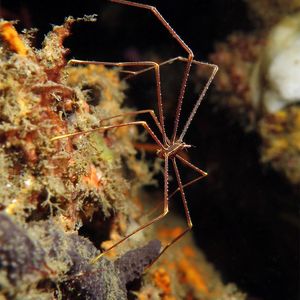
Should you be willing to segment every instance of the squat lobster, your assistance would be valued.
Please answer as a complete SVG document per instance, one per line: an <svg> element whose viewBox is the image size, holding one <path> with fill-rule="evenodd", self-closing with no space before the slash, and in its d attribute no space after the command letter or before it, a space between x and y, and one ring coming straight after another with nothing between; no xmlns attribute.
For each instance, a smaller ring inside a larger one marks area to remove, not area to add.
<svg viewBox="0 0 300 300"><path fill-rule="evenodd" d="M180 154L181 150L192 147L182 141L184 137L218 69L217 65L201 62L193 59L194 55L192 51L165 20L155 7L124 0L110 0L110 1L151 11L188 54L188 59L180 56L170 59L160 64L150 61L128 62L100 62L94 61L70 60L70 64L89 64L124 67L144 67L144 69L138 71L122 70L134 76L154 69L155 74L158 109L158 118L153 110L143 110L125 113L102 120L99 125L104 121L131 115L150 114L162 136L162 142L145 121L133 121L120 124L104 126L86 131L66 134L52 138L52 141L68 137L85 134L97 131L103 132L114 128L118 128L126 126L143 126L157 144L159 148L157 152L158 157L164 160L164 191L163 212L157 217L136 229L93 259L90 263L95 263L106 253L136 233L163 218L169 212L168 201L175 193L180 192L183 204L187 222L187 228L162 249L156 261L164 251L188 232L192 227L192 223L187 204L184 188L198 181L208 174L185 159ZM184 73L178 98L177 107L175 117L173 133L171 138L168 137L165 130L163 105L161 93L160 66L173 63L175 61L181 61L185 63ZM212 71L208 80L198 98L181 132L178 137L178 128L182 104L187 82L192 64L210 67ZM196 178L186 183L182 183L177 164L178 160L185 165L195 171L199 174ZM173 193L169 195L168 187L169 169L169 161L171 161L173 166L177 181L178 187Z"/></svg>

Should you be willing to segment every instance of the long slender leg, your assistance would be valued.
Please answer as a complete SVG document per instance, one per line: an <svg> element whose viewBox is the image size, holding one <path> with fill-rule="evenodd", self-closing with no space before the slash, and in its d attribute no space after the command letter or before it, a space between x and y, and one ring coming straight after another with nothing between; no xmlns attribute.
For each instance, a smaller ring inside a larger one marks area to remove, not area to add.
<svg viewBox="0 0 300 300"><path fill-rule="evenodd" d="M216 65L198 61L197 60L193 60L193 63L200 65L203 65L212 68L212 72L208 80L198 98L190 114L188 119L185 124L183 129L179 137L179 141L182 141L197 111L204 97L218 70L218 66ZM187 59L182 57L181 60L183 61L187 61L185 60Z"/></svg>
<svg viewBox="0 0 300 300"><path fill-rule="evenodd" d="M177 60L181 60L183 58L180 56L178 56L167 60L160 63L159 64L160 67L167 64L171 64L175 61ZM132 76L133 76L141 74L154 68L152 66L138 71L133 72L133 74L128 76L130 79L131 77Z"/></svg>
<svg viewBox="0 0 300 300"><path fill-rule="evenodd" d="M136 233L142 230L147 227L163 218L169 211L168 206L168 159L166 156L164 164L164 203L163 212L159 216L155 218L143 225L138 228L126 236L93 259L90 263L95 263L106 253L127 239ZM106 126L81 132L77 132L63 135L55 137L50 140L54 141L60 139L79 135L84 134L88 134L92 132L99 131L105 131L110 129L124 127L124 126L139 125L143 126L149 133L152 137L158 144L159 146L163 148L163 144L159 140L145 121L137 121L133 122L130 122L116 125Z"/></svg>
<svg viewBox="0 0 300 300"><path fill-rule="evenodd" d="M175 238L163 248L158 256L155 260L151 262L151 263L147 268L151 267L158 259L168 248L182 237L188 232L192 229L193 226L188 208L186 199L183 186L181 180L178 168L176 162L175 158L172 158L172 161L176 177L179 188L181 195L185 213L188 227Z"/></svg>
<svg viewBox="0 0 300 300"><path fill-rule="evenodd" d="M109 62L89 61L85 61L73 59L69 61L69 64L79 64L83 65L85 64L104 65L108 66L127 67L139 67L148 66L154 68L155 72L156 84L157 97L159 114L159 119L162 131L162 135L164 144L166 144L168 139L166 135L164 123L164 116L162 99L161 90L160 69L159 64L156 63L151 61L129 62ZM131 70L129 72L132 74ZM135 75L135 71L134 74L132 75Z"/></svg>
<svg viewBox="0 0 300 300"><path fill-rule="evenodd" d="M181 99L180 103L178 99L178 102L177 111L179 110L179 112L177 112L176 113L176 119L177 125L175 126L178 126L179 118L179 116L182 104L182 100L184 95L184 90L182 86L181 89L180 93L182 93ZM132 77L143 73L152 69L153 69L153 66L152 66L150 67L149 67L139 71L135 71L131 72L132 73L125 78L128 79L132 78ZM159 68L160 67L167 64L171 64L177 60L182 60L182 58L181 56L177 56L179 57L172 58L163 62L159 64ZM170 142L169 140L166 135L166 140L169 144ZM174 136L175 138L176 132L175 135L173 133L173 143L174 141ZM194 62L194 60L191 61ZM190 66L189 67L190 69ZM186 79L187 81L187 78ZM180 96L179 97L180 99ZM176 130L177 132L177 129Z"/></svg>
<svg viewBox="0 0 300 300"><path fill-rule="evenodd" d="M175 117L174 124L173 134L171 139L172 143L174 143L177 135L178 126L179 124L180 116L182 105L183 100L186 88L187 82L189 75L192 63L193 58L194 57L189 55L186 66L184 72L183 79L181 85L180 91L178 99L176 113Z"/></svg>
<svg viewBox="0 0 300 300"><path fill-rule="evenodd" d="M118 3L135 7L146 9L152 12L155 16L163 25L169 32L177 41L180 45L188 54L186 66L184 72L180 90L177 103L177 107L175 117L173 134L171 140L172 144L175 141L179 122L182 104L188 78L192 62L194 55L192 51L179 36L168 23L158 11L154 6L147 5L129 1L123 0L110 0L111 2Z"/></svg>
<svg viewBox="0 0 300 300"><path fill-rule="evenodd" d="M169 211L168 206L168 159L166 156L164 163L164 204L163 211L160 215L143 225L138 228L126 236L97 256L91 261L92 264L96 263L99 259L109 251L117 246L121 243L123 242L133 235L149 226L163 218L168 212Z"/></svg>
<svg viewBox="0 0 300 300"><path fill-rule="evenodd" d="M77 136L90 133L99 131L102 132L112 129L117 128L128 126L132 126L137 125L143 126L154 140L161 148L165 149L162 143L161 142L149 126L146 121L131 121L133 122L128 122L120 124L105 126L100 127L84 131L71 133L65 134L51 138L50 141L53 141L69 137Z"/></svg>
<svg viewBox="0 0 300 300"><path fill-rule="evenodd" d="M148 10L152 12L155 16L163 25L169 32L177 41L186 52L191 56L193 56L193 52L192 51L179 36L174 30L163 17L156 8L156 7L144 4L134 2L125 0L109 0L112 2L126 5L140 8Z"/></svg>
<svg viewBox="0 0 300 300"><path fill-rule="evenodd" d="M96 263L103 255L123 242L136 233L142 230L147 227L163 218L167 214L169 210L168 205L168 157L166 157L164 163L164 204L163 211L160 215L143 225L138 228L129 234L100 254L90 261L92 264ZM116 125L106 126L81 132L77 132L63 135L52 138L51 141L54 141L60 139L79 135L84 134L88 134L92 132L99 131L105 131L110 129L124 127L124 126L139 125L143 126L149 133L152 137L158 144L159 146L163 148L163 144L159 140L145 121L136 121L134 122L130 122ZM77 276L81 276L83 274L77 274Z"/></svg>
<svg viewBox="0 0 300 300"><path fill-rule="evenodd" d="M184 158L179 155L176 155L176 159L177 158L185 165L189 167L195 171L200 174L200 175L193 179L183 184L182 185L183 188L185 188L197 182L203 178L207 176L207 173L194 165L188 161ZM170 192L169 199L169 203L175 195L176 193L180 191L180 190L179 186L178 188L171 193ZM150 215L154 213L160 206L161 208L162 203L160 202L153 208L149 214Z"/></svg>
<svg viewBox="0 0 300 300"><path fill-rule="evenodd" d="M204 88L201 92L192 110L188 119L185 124L183 129L180 135L178 141L182 141L199 107L205 95L215 76L218 70L218 66L213 64L208 63L195 60L192 60L192 64L200 65L205 66L212 68L212 72ZM170 64L177 60L181 61L188 62L188 59L180 56L173 58L163 62L159 64L160 67L166 64ZM132 73L128 78L142 73L152 69L152 65L151 67L138 71L132 72ZM178 119L177 123L179 121L179 117L178 115Z"/></svg>
<svg viewBox="0 0 300 300"><path fill-rule="evenodd" d="M136 115L149 113L152 118L160 131L162 134L162 129L158 119L157 118L156 114L155 114L154 110L146 109L148 110L143 110L127 112L119 114L120 115L115 115L111 117L106 117L108 118L101 119L99 123L100 125L101 126L103 122L117 118L121 118L127 116L132 116Z"/></svg>
<svg viewBox="0 0 300 300"><path fill-rule="evenodd" d="M194 165L179 155L176 155L176 159L177 158L185 165L189 167L195 171L200 174L200 175L196 177L196 178L189 181L183 184L182 187L185 188L195 183L203 178L207 176L207 173ZM180 190L179 186L177 189L170 194L169 199L169 200Z"/></svg>
<svg viewBox="0 0 300 300"><path fill-rule="evenodd" d="M141 74L150 70L154 68L153 67L154 66L149 67L139 71L127 72L130 73L126 78L127 79L129 79L137 75ZM178 128L179 116L182 104L182 100L184 95L184 92L185 86L183 90L182 86L181 89L180 93L182 93L181 102L178 101L178 103L177 112L179 109L179 113L176 113L176 119L177 125L176 125ZM159 64L159 68L160 67L167 64L172 64L174 61L179 60L183 61L183 57L179 56L172 58L165 61ZM176 136L176 132L175 135L173 133L173 143L174 141L174 137ZM166 139L169 144L170 142L166 135ZM192 62L195 62L193 59ZM185 61L187 60L185 57ZM187 82L187 77L186 80ZM180 107L179 105L180 103ZM190 69L190 66L189 67ZM188 74L187 75L188 77ZM185 84L186 86L186 83ZM179 97L180 99L180 96ZM177 129L176 130L177 132Z"/></svg>
<svg viewBox="0 0 300 300"><path fill-rule="evenodd" d="M188 119L185 124L183 129L180 135L178 141L182 141L194 117L205 95L215 76L218 70L218 66L216 65L205 62L203 62L196 60L192 60L192 64L206 66L212 69L212 72L208 80L200 94L192 110ZM158 66L162 66L169 63L170 64L177 60L187 62L190 60L184 57L179 56L174 58L173 58L163 62ZM153 68L152 66L150 67L140 71L135 72L133 75L135 75L140 74ZM178 122L179 120L179 115L178 117ZM176 116L177 118L177 113Z"/></svg>
<svg viewBox="0 0 300 300"><path fill-rule="evenodd" d="M189 231L191 230L193 225L191 219L185 195L184 190L179 172L175 158L172 158L172 161L176 177L179 188L181 195L185 213L187 221L188 228L185 230L174 239L166 246L165 247L162 252L163 252L170 246L178 240L183 236Z"/></svg>

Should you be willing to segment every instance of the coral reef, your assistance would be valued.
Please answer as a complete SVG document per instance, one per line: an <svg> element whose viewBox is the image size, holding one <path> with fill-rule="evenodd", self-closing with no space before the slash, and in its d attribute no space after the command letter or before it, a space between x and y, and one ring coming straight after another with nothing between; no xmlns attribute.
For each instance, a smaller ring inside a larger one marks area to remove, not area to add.
<svg viewBox="0 0 300 300"><path fill-rule="evenodd" d="M127 206L125 199L130 187L122 175L121 158L125 161L132 172L136 169L147 174L147 165L142 162L135 162L135 150L132 142L137 136L137 131L124 129L114 135L106 134L105 136L95 133L89 136L81 136L72 140L68 139L51 142L50 138L59 134L87 129L99 125L99 119L120 113L125 85L119 81L116 71L106 70L102 67L71 68L65 69L66 62L64 56L67 52L62 46L63 39L69 34L69 27L75 20L69 17L63 26L55 26L53 30L45 39L43 48L37 51L29 47L28 34L20 37L24 40L23 46L29 54L25 55L23 49L19 54L12 51L15 41L3 42L1 52L1 135L2 142L1 155L2 168L7 171L1 174L2 190L2 208L19 217L30 218L32 212L38 209L40 214L51 212L66 219L71 230L82 221L80 214L84 213L86 217L91 217L100 206L104 215L108 216L113 212L124 212L132 206ZM151 180L151 175L140 177L143 181L133 183L130 190L134 191L135 187ZM2 32L8 23L2 20ZM11 195L19 195L16 199Z"/></svg>
<svg viewBox="0 0 300 300"><path fill-rule="evenodd" d="M299 86L298 82L299 74L299 68L298 64L299 56L300 26L298 13L284 18L272 29L267 38L267 42L260 59L257 84L253 88L257 90L260 95L262 105L265 110L272 113L284 108L288 105L299 102Z"/></svg>
<svg viewBox="0 0 300 300"><path fill-rule="evenodd" d="M1 43L0 48L0 165L2 171L0 175L0 297L6 299L127 299L127 293L141 299L245 299L232 285L224 285L219 277L190 239L174 247L147 272L138 291L130 287L130 283L140 279L144 270L158 256L161 246L159 240L152 240L154 236L166 241L182 230L183 224L170 230L165 223L155 232L153 228L147 233L141 232L108 253L112 257L119 256L114 262L103 256L96 264L89 263L99 252L99 247L105 250L142 223L141 210L145 202L139 191L144 184L153 184L153 174L157 167L152 167L142 159L137 159L135 145L142 139L137 129L127 127L117 130L81 135L51 141L56 136L99 127L101 120L130 110L122 107L126 84L118 78L118 70L108 69L101 66L71 67L66 64L67 49L63 48L63 41L70 33L70 26L77 21L94 21L94 16L79 19L67 18L62 26L54 26L52 31L46 36L41 49L35 49L30 42L33 32L29 31L19 35L12 24L1 19L0 26Z"/></svg>
<svg viewBox="0 0 300 300"><path fill-rule="evenodd" d="M298 0L289 1L285 0L248 0L247 3L253 14L253 18L263 24L266 29L269 26L273 25L277 22L283 17L294 12L299 11L300 7L300 1Z"/></svg>
<svg viewBox="0 0 300 300"><path fill-rule="evenodd" d="M255 76L257 72L256 62L259 60L261 51L265 41L262 37L237 33L228 37L226 43L218 43L216 46L216 52L210 55L211 60L220 66L220 70L215 80L216 94L213 100L218 106L220 108L226 108L226 114L235 114L234 122L238 121L244 127L248 130L251 130L255 126L258 113L260 109L260 104L255 90L253 86L257 80Z"/></svg>
<svg viewBox="0 0 300 300"><path fill-rule="evenodd" d="M215 94L215 102L219 108L224 108L228 111L232 122L237 122L247 131L251 130L256 132L261 139L261 161L268 164L285 176L292 185L300 184L299 171L296 163L299 155L297 132L298 128L297 121L299 97L299 32L299 3L295 0L293 4L286 1L263 1L263 6L257 7L257 1L248 1L249 5L254 8L258 15L266 16L265 26L251 33L244 34L240 33L235 33L230 36L226 43L219 43L216 47L216 51L211 56L212 61L219 65L221 70L216 79L217 92ZM276 12L277 17L271 16L272 22L264 11ZM272 10L275 2L278 9ZM279 8L284 6L286 10L282 11ZM287 16L287 12L294 12ZM270 21L274 26L269 26Z"/></svg>
<svg viewBox="0 0 300 300"><path fill-rule="evenodd" d="M1 226L0 231L0 239L1 243L0 254L0 269L2 274L1 279L1 287L4 288L11 289L11 285L20 284L21 281L30 281L30 277L33 277L32 271L40 271L41 276L43 271L46 272L45 263L45 253L37 241L33 241L24 231L14 224L12 220L6 214L0 213L0 222ZM5 272L6 276L3 276L3 272Z"/></svg>
<svg viewBox="0 0 300 300"><path fill-rule="evenodd" d="M54 26L52 31L45 38L42 49L36 49L30 46L31 32L19 35L12 24L2 20L0 24L1 43L0 52L0 102L1 170L0 181L1 198L0 209L5 212L1 215L1 295L9 297L26 299L26 291L30 290L30 299L37 298L52 299L54 290L58 298L60 291L68 296L68 288L71 283L62 279L77 273L92 271L88 261L95 256L97 251L91 243L73 233L87 220L92 219L95 213L102 218L97 223L99 232L107 217L116 216L114 222L117 227L121 215L128 221L136 215L137 207L128 200L134 198L139 187L152 181L152 175L146 163L135 158L136 151L133 142L138 139L138 131L126 128L113 133L100 134L96 133L71 139L64 139L52 142L50 138L63 133L88 129L99 126L99 120L123 112L121 106L124 96L125 83L119 80L117 71L93 66L79 68L66 66L65 56L68 51L62 47L63 40L70 34L70 26L77 20L93 21L93 16L76 20L69 17L62 26ZM89 295L90 299L108 299L105 293L110 293L112 278L120 283L113 291L119 299L126 298L125 282L138 276L145 265L150 264L151 256L156 256L160 247L150 244L148 254L146 249L139 252L142 260L133 267L127 259L119 259L120 271L105 259L101 260L104 269L108 270L97 277L87 274L96 281L92 284L81 279L74 283ZM98 288L102 290L102 295L94 296L100 290L90 291L98 281L103 283ZM125 178L126 174L124 170L133 174L137 173L130 182ZM132 274L125 274L126 262ZM118 230L121 235L127 229L121 226ZM109 287L105 291L104 281ZM141 257L145 252L145 260ZM53 282L57 288L53 288Z"/></svg>
<svg viewBox="0 0 300 300"><path fill-rule="evenodd" d="M64 299L126 299L126 284L141 276L145 267L160 253L160 242L156 240L150 241L146 246L128 252L113 262L103 258L95 265L91 265L90 261L98 252L91 242L75 233L67 234L51 221L45 221L31 222L26 231L17 226L6 214L0 213L0 237L1 244L0 255L1 289L3 294L8 297L17 296L23 299L33 299L26 296L29 285L31 294L44 291L44 298L50 299L53 292Z"/></svg>
<svg viewBox="0 0 300 300"><path fill-rule="evenodd" d="M267 116L261 120L259 127L259 131L262 137L262 145L261 149L263 162L271 164L275 170L279 171L282 174L294 185L298 185L300 181L300 171L299 166L300 154L300 109L297 107L290 107Z"/></svg>
<svg viewBox="0 0 300 300"><path fill-rule="evenodd" d="M212 265L208 263L203 253L199 251L194 242L191 235L189 235L172 246L172 250L165 253L148 271L144 280L144 284L142 288L137 294L139 300L154 300L159 299L168 300L183 299L219 300L223 299L240 300L246 299L246 295L237 289L234 284L223 284L219 274ZM155 226L157 236L166 244L176 237L179 233L183 231L186 226L181 218L173 215L160 224Z"/></svg>

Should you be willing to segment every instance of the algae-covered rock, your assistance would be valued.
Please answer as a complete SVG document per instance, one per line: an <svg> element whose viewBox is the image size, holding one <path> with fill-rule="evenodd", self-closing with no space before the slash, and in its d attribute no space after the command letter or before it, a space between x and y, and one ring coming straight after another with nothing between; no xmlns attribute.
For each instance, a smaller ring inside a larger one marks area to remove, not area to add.
<svg viewBox="0 0 300 300"><path fill-rule="evenodd" d="M277 1L267 0L265 1L247 1L249 6L255 11L258 16L265 19L264 25L249 33L232 33L225 42L218 43L215 51L211 56L212 61L219 65L220 71L216 79L216 91L214 97L214 102L216 106L229 116L228 120L232 123L236 122L246 131L256 132L261 141L260 152L260 159L263 164L270 166L288 180L292 186L296 187L300 184L299 151L299 131L298 112L300 85L299 58L300 32L299 13L300 1L291 2L283 0Z"/></svg>
<svg viewBox="0 0 300 300"><path fill-rule="evenodd" d="M103 258L94 266L89 262L99 253L94 245L85 238L78 236L78 229L88 221L109 240L111 228L105 225L108 217L117 216L125 221L118 234L123 234L130 219L136 213L136 207L132 200L140 186L153 180L146 163L135 158L134 141L138 139L138 132L134 130L103 132L52 141L53 137L70 132L86 130L99 127L101 119L122 113L125 83L120 80L116 70L107 70L103 66L69 67L66 61L67 50L63 46L63 41L70 33L70 28L73 23L80 20L93 21L93 16L81 19L67 18L62 26L54 26L52 31L46 36L41 50L31 47L29 34L18 35L12 23L1 20L0 25L1 42L0 47L0 134L1 143L0 156L1 173L0 178L1 208L0 235L0 295L12 299L126 299L126 278L138 278L144 268L159 253L159 248L152 247L152 257L147 256L143 261L143 251L138 253L142 260L131 270L135 275L125 274L126 264L118 263L123 266L121 270L107 259ZM136 169L146 174L130 182L124 177L124 169L134 173ZM98 240L93 233L89 236L99 247L102 240ZM114 223L119 224L116 217Z"/></svg>
<svg viewBox="0 0 300 300"><path fill-rule="evenodd" d="M145 223L141 221L143 200L138 192L142 185L153 183L153 176L148 163L136 156L135 142L139 140L138 130L124 126L121 130L95 131L91 134L78 134L71 137L66 134L98 128L102 120L131 110L122 107L126 85L119 77L117 70L91 65L80 67L68 66L63 41L70 33L70 26L79 19L67 18L63 26L54 26L52 31L47 35L41 49L31 47L29 34L18 35L12 23L1 20L0 25L1 42L0 47L0 166L2 171L0 177L0 297L7 299L113 299L127 299L128 291L140 299L192 299L244 299L244 295L233 286L222 284L221 279L189 239L185 241L190 245L182 248L177 244L160 259L157 268L151 268L144 282L140 280L144 271L158 257L161 245L153 236L164 240L164 236L154 232L152 226L146 240L144 230L133 236L127 242L111 249L107 255L114 255L117 247L122 254L114 262L103 255L94 265L92 261L99 253L99 248L108 249L126 235ZM140 281L140 290L134 292L130 290L130 282ZM93 21L93 17L85 17L84 20ZM176 236L168 233L168 239Z"/></svg>
<svg viewBox="0 0 300 300"><path fill-rule="evenodd" d="M118 299L127 299L126 284L141 276L145 267L151 263L157 256L160 250L160 242L152 241L144 247L130 251L113 262L104 257L95 264L91 265L90 260L97 255L98 251L89 240L74 233L66 233L52 221L45 221L31 222L25 230L16 225L11 218L4 213L0 213L0 288L4 296L17 298L31 299L27 292L30 288L30 294L44 293L48 300L54 295L59 298L60 294L65 299L88 299L95 300Z"/></svg>

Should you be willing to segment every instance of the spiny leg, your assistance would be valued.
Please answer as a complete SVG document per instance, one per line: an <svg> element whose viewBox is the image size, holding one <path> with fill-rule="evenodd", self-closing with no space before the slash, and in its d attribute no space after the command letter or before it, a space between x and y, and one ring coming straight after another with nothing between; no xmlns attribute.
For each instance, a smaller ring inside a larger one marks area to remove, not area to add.
<svg viewBox="0 0 300 300"><path fill-rule="evenodd" d="M218 70L218 66L216 65L205 62L198 61L193 59L191 63L197 65L206 66L212 68L212 72L208 80L200 94L192 110L188 119L185 124L183 129L180 135L178 141L182 141L199 107L205 95L215 76ZM159 64L160 67L166 64L171 64L177 60L185 62L189 61L190 60L184 57L178 56L179 57L172 58L163 62ZM150 67L140 71L137 71L134 75L140 74L151 69L154 67ZM179 120L179 115L178 117L178 122Z"/></svg>
<svg viewBox="0 0 300 300"><path fill-rule="evenodd" d="M207 173L194 165L179 155L177 153L176 158L177 158L185 165L189 167L195 171L200 174L200 175L196 177L196 178L189 181L183 184L182 187L185 188L195 183L203 178L207 176ZM169 199L169 200L180 190L179 186L177 189L170 194Z"/></svg>
<svg viewBox="0 0 300 300"><path fill-rule="evenodd" d="M100 127L84 131L79 132L69 133L57 136L50 139L50 141L53 141L69 137L72 137L87 134L98 131L103 132L111 129L124 127L127 126L139 125L144 127L157 144L162 148L164 148L163 144L162 144L158 138L149 126L146 121L131 121L133 122L128 122L120 124L105 126Z"/></svg>
<svg viewBox="0 0 300 300"><path fill-rule="evenodd" d="M119 241L100 254L91 261L92 264L96 263L102 256L115 247L136 233L142 230L147 227L163 218L168 212L168 158L165 158L164 177L164 204L163 213L158 216L145 224L141 226L128 235L123 238ZM140 125L144 127L161 148L163 148L163 145L145 121L136 121L120 124L108 126L103 126L98 128L80 132L71 133L55 137L50 140L53 141L64 138L81 135L84 134L88 134L92 132L101 131L105 131L110 129L123 127L125 126Z"/></svg>
<svg viewBox="0 0 300 300"><path fill-rule="evenodd" d="M168 205L168 158L165 158L164 165L164 175L165 173L164 180L164 204L163 211L160 215L141 226L126 236L116 243L94 258L91 262L93 264L97 262L100 258L108 252L135 234L149 226L156 222L160 220L167 214L169 210Z"/></svg>
<svg viewBox="0 0 300 300"><path fill-rule="evenodd" d="M169 141L166 135L164 123L164 116L162 99L161 90L160 69L158 64L154 62L150 61L128 62L109 62L89 61L85 61L81 60L71 59L68 64L78 64L83 65L87 64L102 65L108 66L127 67L139 67L150 66L145 70L149 70L153 68L154 68L155 72L156 86L157 98L159 114L159 118L161 130L162 135L164 144L168 141ZM133 71L129 71L125 70L126 73L129 73L134 76L138 74L137 72Z"/></svg>
<svg viewBox="0 0 300 300"><path fill-rule="evenodd" d="M176 112L175 116L173 133L171 141L174 143L177 135L177 133L179 122L182 105L183 99L185 93L187 82L189 75L192 63L193 58L194 57L189 55L186 66L184 72L183 79L181 85L180 91L178 99Z"/></svg>
<svg viewBox="0 0 300 300"><path fill-rule="evenodd" d="M193 63L200 65L203 65L212 68L212 72L208 80L198 98L189 116L188 120L187 120L181 133L178 140L181 141L182 141L199 107L202 101L218 70L218 66L213 64L208 63L195 60L193 60ZM187 59L183 57L180 57L180 60L183 61L187 61Z"/></svg>
<svg viewBox="0 0 300 300"><path fill-rule="evenodd" d="M195 171L200 174L200 175L193 179L181 185L184 188L188 187L197 182L203 178L207 176L207 173L194 165L180 155L177 154L176 157L177 158L185 165L189 167ZM148 215L152 215L155 211L161 207L162 203L163 202L159 202L149 213ZM180 190L179 186L177 189L172 192L169 196L169 202L174 197L176 193L180 191Z"/></svg>
<svg viewBox="0 0 300 300"><path fill-rule="evenodd" d="M160 63L159 62L159 67L160 67L167 64L171 64L175 61L177 60L181 60L183 58L180 56L178 56L167 60ZM142 70L133 72L134 74L128 76L130 79L131 77L132 76L133 76L141 74L152 69L153 69L153 67L150 67L146 68Z"/></svg>
<svg viewBox="0 0 300 300"><path fill-rule="evenodd" d="M172 36L174 38L175 38L182 48L192 57L194 56L192 51L179 36L174 30L168 23L154 6L143 4L125 0L109 0L112 2L126 5L140 8L148 10L152 12L155 16L163 25L169 32Z"/></svg>
<svg viewBox="0 0 300 300"><path fill-rule="evenodd" d="M212 72L206 84L200 94L194 106L186 123L185 124L181 134L180 135L178 141L182 141L192 121L205 95L215 76L218 70L218 66L216 65L205 62L198 61L196 60L192 60L192 64L200 65L205 66L212 68ZM160 67L166 64L171 64L177 60L187 62L189 61L189 59L179 56L178 57L172 58L163 62L159 64ZM132 75L134 76L140 74L149 70L153 68L154 67L150 67L143 70L137 71L133 73L135 74L129 75L129 79ZM177 123L179 120L179 115L178 118Z"/></svg>
<svg viewBox="0 0 300 300"><path fill-rule="evenodd" d="M147 109L145 110L134 111L122 113L118 115L113 115L115 116L105 118L100 120L99 125L101 126L103 122L117 118L120 118L128 116L132 116L136 115L149 113L152 118L160 131L162 134L162 129L158 119L157 118L156 114L155 114L154 110Z"/></svg>
<svg viewBox="0 0 300 300"><path fill-rule="evenodd" d="M198 61L193 60L193 56L188 58L184 58L180 56L179 56L167 60L159 64L159 68L160 67L167 64L171 64L177 60L184 61L188 62L187 63L184 73L184 77L182 82L181 85L176 112L175 116L174 129L172 137L172 142L176 141L175 140L179 122L181 109L187 81L192 63L198 63ZM134 76L141 74L154 68L152 65L151 67L138 71L136 71L126 77L130 79L133 75ZM166 137L167 142L170 143L169 139ZM110 0L114 2L116 1ZM161 88L160 86L160 90L161 92ZM191 62L188 61L191 60ZM163 111L162 114L163 116Z"/></svg>
<svg viewBox="0 0 300 300"><path fill-rule="evenodd" d="M168 23L154 6L147 5L129 1L123 0L110 0L111 2L118 3L126 5L145 9L150 10L169 32L172 36L172 37L176 39L179 44L188 54L186 66L184 72L180 90L178 98L176 111L174 125L173 134L171 140L172 144L175 141L178 127L183 99L185 92L187 82L192 62L194 55L192 51L185 43Z"/></svg>
<svg viewBox="0 0 300 300"><path fill-rule="evenodd" d="M178 168L176 162L175 158L172 158L172 161L176 177L179 187L181 195L185 213L188 227L176 237L162 249L160 253L157 258L153 261L151 263L148 267L147 265L147 269L151 267L167 249L173 244L181 238L188 232L191 230L193 225L191 219L190 214L188 208L186 199L183 186L181 180Z"/></svg>
<svg viewBox="0 0 300 300"><path fill-rule="evenodd" d="M179 140L182 141L191 122L206 93L216 74L218 70L218 66L213 64L208 63L199 61L192 59L191 64L201 65L210 67L213 69L212 73L209 78L197 101L194 106L190 115L185 125L181 134L180 135ZM185 84L185 87L181 86L180 95L178 100L178 104L176 113L175 117L174 130L172 138L172 142L174 142L176 137L179 121L183 98L185 90L186 83L188 78L188 73L187 75L185 70L186 77L187 76L186 80L182 82L182 85ZM159 68L160 67L167 64L171 64L177 60L187 62L187 67L189 63L189 58L186 58L179 56L176 57L172 58L163 62L159 64ZM153 69L153 66L139 71L136 71L132 74L127 77L131 79L131 76L135 76L143 73L152 69ZM189 70L190 68L192 66L189 66Z"/></svg>

